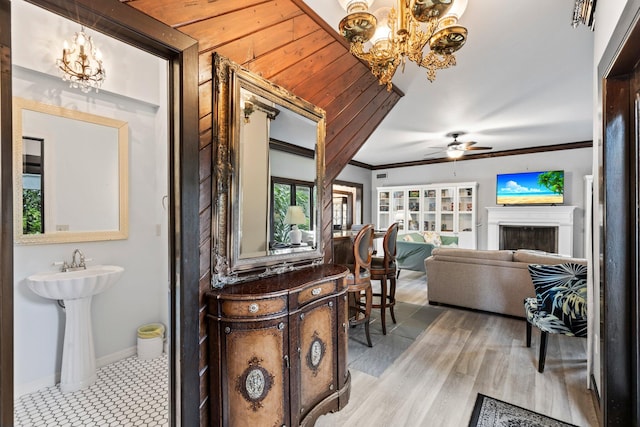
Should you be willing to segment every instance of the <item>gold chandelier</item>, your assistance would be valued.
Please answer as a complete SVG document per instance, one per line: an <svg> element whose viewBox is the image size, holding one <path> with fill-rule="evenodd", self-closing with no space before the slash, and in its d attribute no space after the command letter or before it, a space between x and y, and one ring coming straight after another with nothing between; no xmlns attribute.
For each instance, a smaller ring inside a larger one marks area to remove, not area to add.
<svg viewBox="0 0 640 427"><path fill-rule="evenodd" d="M394 0L397 7L382 7L373 13L368 12L373 0L337 0L348 13L339 24L340 33L350 44L350 50L352 54L368 63L372 72L390 92L392 85L392 78L399 66L404 70L407 58L427 70L427 78L431 81L435 80L437 70L451 67L457 64L453 53L463 46L467 38L467 29L457 24L459 18L466 8L467 0L410 0ZM424 51L428 44L428 51Z"/></svg>
<svg viewBox="0 0 640 427"><path fill-rule="evenodd" d="M103 66L101 53L95 46L91 37L86 35L83 26L79 33L75 33L71 47L65 40L62 54L62 58L57 59L56 63L61 73L63 81L69 81L70 87L79 88L85 93L88 93L92 88L98 91L106 76L106 72Z"/></svg>

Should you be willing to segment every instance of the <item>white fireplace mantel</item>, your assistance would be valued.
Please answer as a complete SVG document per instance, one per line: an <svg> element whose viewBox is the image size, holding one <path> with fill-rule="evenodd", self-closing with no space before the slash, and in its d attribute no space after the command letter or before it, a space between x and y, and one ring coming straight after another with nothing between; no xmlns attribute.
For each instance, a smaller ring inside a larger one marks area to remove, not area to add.
<svg viewBox="0 0 640 427"><path fill-rule="evenodd" d="M573 256L573 231L574 211L577 206L505 206L503 207L487 207L488 215L488 238L487 245L488 249L499 249L500 231L500 226L507 225L532 226L554 226L558 228L558 253L564 255Z"/></svg>

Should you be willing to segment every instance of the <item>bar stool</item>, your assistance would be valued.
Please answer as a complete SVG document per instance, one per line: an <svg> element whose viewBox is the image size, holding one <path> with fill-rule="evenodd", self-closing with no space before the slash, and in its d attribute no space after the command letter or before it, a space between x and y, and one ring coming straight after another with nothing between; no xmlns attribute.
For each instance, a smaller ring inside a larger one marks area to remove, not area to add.
<svg viewBox="0 0 640 427"><path fill-rule="evenodd" d="M373 297L370 278L370 270L373 247L373 236L374 232L373 225L367 223L357 234L353 244L354 260L354 265L348 265L350 272L347 278L347 288L349 304L349 326L355 326L364 323L366 339L369 347L373 347L372 346L369 330L370 316ZM364 295L365 302L361 302Z"/></svg>
<svg viewBox="0 0 640 427"><path fill-rule="evenodd" d="M380 293L373 293L373 297L380 297L380 304L372 304L372 308L381 308L381 322L383 334L386 335L386 309L389 308L393 323L396 323L394 312L397 270L396 259L396 242L399 224L394 222L386 231L383 241L384 257L373 257L371 262L370 275L370 280L379 280L381 289ZM387 281L390 281L390 287L387 292Z"/></svg>

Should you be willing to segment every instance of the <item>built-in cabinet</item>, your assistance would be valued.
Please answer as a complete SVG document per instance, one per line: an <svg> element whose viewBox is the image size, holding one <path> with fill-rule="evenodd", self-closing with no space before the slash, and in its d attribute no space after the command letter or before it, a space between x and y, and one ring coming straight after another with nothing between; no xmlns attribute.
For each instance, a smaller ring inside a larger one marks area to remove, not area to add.
<svg viewBox="0 0 640 427"><path fill-rule="evenodd" d="M284 426L313 425L318 416L330 411L338 411L347 404L349 396L350 378L347 368L347 323L346 268L338 265L320 265L227 287L207 293L208 330L210 341L209 353L210 367L211 425L228 426Z"/></svg>
<svg viewBox="0 0 640 427"><path fill-rule="evenodd" d="M381 187L377 189L377 229L386 229L394 222L399 222L399 233L434 231L447 236L458 236L458 247L475 249L477 245L476 214L477 210L477 191L478 185L475 181L474 182L448 183L393 187Z"/></svg>

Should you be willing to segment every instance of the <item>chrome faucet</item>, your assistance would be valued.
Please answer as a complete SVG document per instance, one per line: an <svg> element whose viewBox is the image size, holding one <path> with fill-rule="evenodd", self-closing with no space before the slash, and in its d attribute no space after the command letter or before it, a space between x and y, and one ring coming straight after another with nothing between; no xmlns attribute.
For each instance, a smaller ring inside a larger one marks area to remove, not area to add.
<svg viewBox="0 0 640 427"><path fill-rule="evenodd" d="M80 269L86 269L85 258L84 254L78 249L73 250L72 258L72 262L69 268L72 269L76 268ZM77 262L76 261L76 255L79 255L79 263Z"/></svg>

